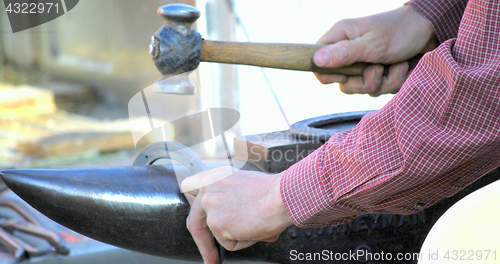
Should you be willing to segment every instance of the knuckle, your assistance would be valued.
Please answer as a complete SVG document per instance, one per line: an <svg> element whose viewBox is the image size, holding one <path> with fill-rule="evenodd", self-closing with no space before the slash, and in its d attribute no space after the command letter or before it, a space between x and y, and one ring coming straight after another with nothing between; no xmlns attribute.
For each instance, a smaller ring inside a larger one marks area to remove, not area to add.
<svg viewBox="0 0 500 264"><path fill-rule="evenodd" d="M318 78L318 79L321 84L326 84L324 85L329 84L334 83L321 78Z"/></svg>
<svg viewBox="0 0 500 264"><path fill-rule="evenodd" d="M189 216L186 221L186 226L189 231L193 236L198 234L199 233L201 229L199 223L198 224L195 220L194 222Z"/></svg>
<svg viewBox="0 0 500 264"><path fill-rule="evenodd" d="M384 86L385 86L383 90L386 92L384 93L394 93L398 91L404 82L404 80L402 80L395 78L391 78L389 79L388 79Z"/></svg>
<svg viewBox="0 0 500 264"><path fill-rule="evenodd" d="M225 240L235 241L236 239L234 235L229 231L227 230L225 230L221 232L221 237Z"/></svg>
<svg viewBox="0 0 500 264"><path fill-rule="evenodd" d="M346 94L354 94L355 92L347 85L343 84L339 84L339 88L341 91L342 92Z"/></svg>
<svg viewBox="0 0 500 264"><path fill-rule="evenodd" d="M377 93L375 93L372 95L370 96L378 96L382 94L396 93L400 88L402 84L402 82L397 81L399 80L394 80L394 78L389 77L385 77L380 88Z"/></svg>
<svg viewBox="0 0 500 264"><path fill-rule="evenodd" d="M237 250L236 243L233 241L229 241L221 239L217 239L217 240L221 246L223 246L226 250L231 251L235 251Z"/></svg>
<svg viewBox="0 0 500 264"><path fill-rule="evenodd" d="M206 211L213 207L213 203L210 194L206 193L202 198L201 196L200 203L202 208Z"/></svg>
<svg viewBox="0 0 500 264"><path fill-rule="evenodd" d="M320 82L320 83L325 84L338 83L342 83L346 82L347 78L348 77L344 75L330 74L319 74L318 73L317 78Z"/></svg>
<svg viewBox="0 0 500 264"><path fill-rule="evenodd" d="M366 85L364 82L364 78L360 76L356 77L352 77L348 78L348 80L345 84L344 90L345 90L347 94L358 94L365 93Z"/></svg>
<svg viewBox="0 0 500 264"><path fill-rule="evenodd" d="M352 25L354 20L349 18L340 20L334 25L337 27L346 30L348 30L352 28Z"/></svg>
<svg viewBox="0 0 500 264"><path fill-rule="evenodd" d="M339 61L343 61L351 57L352 56L351 51L348 46L348 42L346 41L340 41L339 43L332 48L331 53L334 58Z"/></svg>
<svg viewBox="0 0 500 264"><path fill-rule="evenodd" d="M379 65L374 65L369 67L365 70L363 80L364 78L364 92L369 94L373 94L378 92L381 89L383 77L382 78L383 71L383 67Z"/></svg>
<svg viewBox="0 0 500 264"><path fill-rule="evenodd" d="M220 232L217 231L220 231L219 228L217 221L214 221L212 217L207 217L206 222L207 226L209 227L212 232L212 233L216 234Z"/></svg>
<svg viewBox="0 0 500 264"><path fill-rule="evenodd" d="M223 240L231 240L226 238L224 235L227 229L227 227L223 225L221 219L216 217L211 217L209 216L206 221L207 225L211 232L214 236L222 239Z"/></svg>
<svg viewBox="0 0 500 264"><path fill-rule="evenodd" d="M350 19L342 19L335 23L335 26L342 27L342 28L345 27L346 24L348 24L348 20Z"/></svg>
<svg viewBox="0 0 500 264"><path fill-rule="evenodd" d="M376 89L377 87L375 81L372 79L367 79L364 84L362 88L362 92L370 94L370 93L374 93L378 90Z"/></svg>
<svg viewBox="0 0 500 264"><path fill-rule="evenodd" d="M211 170L209 174L207 174L207 176L202 179L201 184L205 189L210 189L212 185L226 178L232 174L234 168L230 166L222 166L215 169Z"/></svg>

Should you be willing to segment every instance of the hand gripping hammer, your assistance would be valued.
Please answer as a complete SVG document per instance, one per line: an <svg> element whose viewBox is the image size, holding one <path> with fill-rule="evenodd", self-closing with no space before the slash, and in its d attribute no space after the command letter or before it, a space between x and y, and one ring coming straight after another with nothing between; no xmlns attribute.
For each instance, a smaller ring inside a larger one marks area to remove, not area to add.
<svg viewBox="0 0 500 264"><path fill-rule="evenodd" d="M157 68L164 75L156 83L155 92L182 94L194 94L194 86L187 78L187 73L196 69L201 61L246 65L323 73L340 74L351 76L362 75L365 68L372 64L361 62L339 68L324 68L316 66L312 61L312 57L317 50L325 46L321 44L260 43L211 41L202 39L201 35L191 26L200 16L200 12L194 7L182 4L172 4L163 6L158 9L158 14L164 18L164 24L151 39L150 52ZM420 55L409 60L411 69L418 63ZM388 67L385 67L385 75L388 71Z"/></svg>

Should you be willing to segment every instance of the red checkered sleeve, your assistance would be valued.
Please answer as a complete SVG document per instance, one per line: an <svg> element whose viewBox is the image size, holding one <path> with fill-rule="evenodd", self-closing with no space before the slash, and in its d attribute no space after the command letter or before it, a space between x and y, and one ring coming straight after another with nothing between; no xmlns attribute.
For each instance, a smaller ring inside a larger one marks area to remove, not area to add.
<svg viewBox="0 0 500 264"><path fill-rule="evenodd" d="M340 224L350 220L357 215L371 213L396 214L411 214L453 195L483 175L500 165L500 0L490 1L471 0L465 9L456 39L449 39L423 57L398 94L380 110L366 115L354 129L334 135L320 148L284 172L281 184L281 195L289 216L296 225L306 227Z"/></svg>
<svg viewBox="0 0 500 264"><path fill-rule="evenodd" d="M406 3L411 5L416 10L427 18L432 25L435 33L440 43L441 43L449 39L456 38L457 36L459 25L463 15L464 10L467 4L468 0L414 0Z"/></svg>

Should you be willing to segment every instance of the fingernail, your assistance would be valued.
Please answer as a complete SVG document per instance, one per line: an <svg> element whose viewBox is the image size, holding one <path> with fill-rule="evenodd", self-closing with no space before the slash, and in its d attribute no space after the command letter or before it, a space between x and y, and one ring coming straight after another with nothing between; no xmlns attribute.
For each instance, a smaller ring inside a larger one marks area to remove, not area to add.
<svg viewBox="0 0 500 264"><path fill-rule="evenodd" d="M324 51L318 51L314 56L314 62L316 65L321 67L328 66L332 63L330 54L328 52Z"/></svg>

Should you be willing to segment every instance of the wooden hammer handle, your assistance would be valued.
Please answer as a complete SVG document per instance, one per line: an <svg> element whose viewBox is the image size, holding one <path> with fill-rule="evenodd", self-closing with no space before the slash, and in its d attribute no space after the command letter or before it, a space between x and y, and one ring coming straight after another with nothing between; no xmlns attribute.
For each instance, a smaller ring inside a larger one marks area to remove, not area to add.
<svg viewBox="0 0 500 264"><path fill-rule="evenodd" d="M237 42L223 42L203 40L201 52L201 61L234 64L249 65L274 68L333 74L341 74L351 76L358 76L363 74L364 69L373 64L360 62L348 66L337 68L327 68L317 67L312 61L313 54L319 49L325 46L321 44L296 44L274 43L259 43ZM410 69L415 67L421 56L417 56L409 59ZM389 65L385 65L384 75L388 73Z"/></svg>

